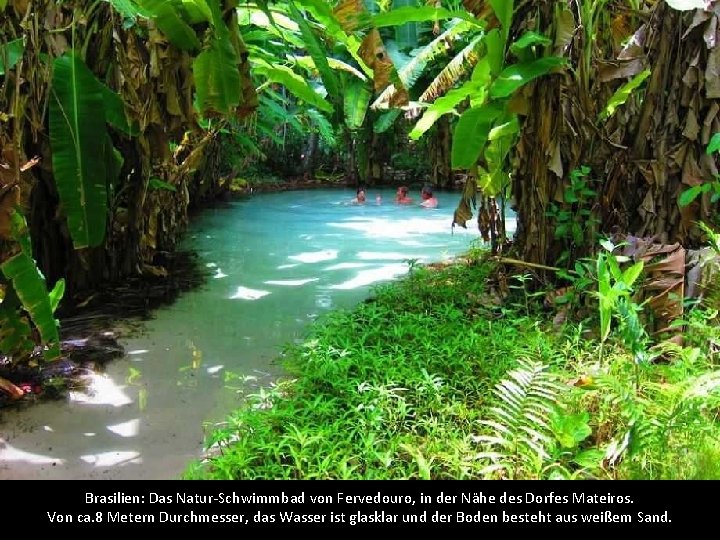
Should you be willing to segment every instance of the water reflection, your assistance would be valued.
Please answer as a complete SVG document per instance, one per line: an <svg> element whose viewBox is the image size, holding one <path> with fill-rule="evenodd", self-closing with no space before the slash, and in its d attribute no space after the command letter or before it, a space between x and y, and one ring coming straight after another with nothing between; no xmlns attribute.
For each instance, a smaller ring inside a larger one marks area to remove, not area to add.
<svg viewBox="0 0 720 540"><path fill-rule="evenodd" d="M303 341L308 323L332 309L350 307L367 296L371 286L408 272L410 261L425 262L440 260L466 250L477 237L477 229L449 229L456 195L443 194L442 208L432 211L392 205L347 206L340 203L354 197L354 191L322 190L261 195L204 213L194 224L184 244L196 250L212 276L202 288L184 294L174 305L160 311L144 324L142 332L124 340L127 358L109 364L103 373L90 374L86 391L73 391L68 401L42 404L6 414L0 429L0 478L173 478L180 474L189 460L201 454L205 422L222 420L249 393L260 393L282 372L277 360L284 344ZM393 200L394 191L381 192L385 201Z"/></svg>

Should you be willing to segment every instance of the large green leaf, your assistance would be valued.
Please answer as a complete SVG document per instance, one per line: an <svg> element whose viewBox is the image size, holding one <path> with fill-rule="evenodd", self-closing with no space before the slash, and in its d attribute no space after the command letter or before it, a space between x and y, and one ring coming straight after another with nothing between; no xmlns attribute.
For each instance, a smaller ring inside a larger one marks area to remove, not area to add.
<svg viewBox="0 0 720 540"><path fill-rule="evenodd" d="M517 40L510 46L511 52L516 55L523 50L534 45L541 45L545 46L551 44L553 41L546 36L533 31L527 31Z"/></svg>
<svg viewBox="0 0 720 540"><path fill-rule="evenodd" d="M601 112L599 116L601 121L606 120L612 116L617 108L625 103L635 89L637 89L649 76L651 72L647 69L634 76L631 80L624 84L612 95L607 104Z"/></svg>
<svg viewBox="0 0 720 540"><path fill-rule="evenodd" d="M346 124L350 130L356 130L361 128L364 122L370 100L372 96L372 91L369 83L358 80L355 80L347 86L344 95L344 111Z"/></svg>
<svg viewBox="0 0 720 540"><path fill-rule="evenodd" d="M454 131L451 160L453 168L469 169L474 166L481 154L495 120L502 111L502 106L496 102L486 105L469 109L461 116Z"/></svg>
<svg viewBox="0 0 720 540"><path fill-rule="evenodd" d="M305 18L302 16L292 0L289 0L288 5L292 16L298 24L305 43L305 47L312 58L328 93L332 96L336 98L340 96L340 86L336 74L330 67L328 60L328 51L323 47Z"/></svg>
<svg viewBox="0 0 720 540"><path fill-rule="evenodd" d="M119 13L126 19L135 19L139 16L147 16L147 11L139 7L136 3L131 0L104 0L107 2Z"/></svg>
<svg viewBox="0 0 720 540"><path fill-rule="evenodd" d="M58 325L53 315L51 303L45 280L31 257L23 251L6 260L0 267L5 277L13 282L13 286L25 309L30 315L37 328L44 343L48 344L48 349L45 353L45 359L50 360L58 357L60 355Z"/></svg>
<svg viewBox="0 0 720 540"><path fill-rule="evenodd" d="M514 8L514 0L490 0L490 3L496 16L500 22L504 37L503 41L507 43L507 39L511 25Z"/></svg>
<svg viewBox="0 0 720 540"><path fill-rule="evenodd" d="M4 10L7 4L7 1L9 0L0 0L0 12Z"/></svg>
<svg viewBox="0 0 720 540"><path fill-rule="evenodd" d="M65 290L65 280L60 278L56 283L52 290L49 294L49 298L51 307L51 311L54 313L57 309L62 298L63 298Z"/></svg>
<svg viewBox="0 0 720 540"><path fill-rule="evenodd" d="M502 69L505 53L503 40L498 29L493 29L486 35L485 40L487 51L486 57L489 65L491 76L498 76Z"/></svg>
<svg viewBox="0 0 720 540"><path fill-rule="evenodd" d="M107 207L107 173L105 161L101 158L105 153L106 133L104 101L101 85L77 55L70 53L54 59L49 123L53 170L62 209L67 217L69 230L76 248L97 246L102 243L105 235Z"/></svg>
<svg viewBox="0 0 720 540"><path fill-rule="evenodd" d="M326 0L296 0L297 4L301 5L311 13L315 19L323 25L327 35L343 43L347 42L348 37L332 11Z"/></svg>
<svg viewBox="0 0 720 540"><path fill-rule="evenodd" d="M705 152L709 155L720 150L720 133L715 133L708 144Z"/></svg>
<svg viewBox="0 0 720 540"><path fill-rule="evenodd" d="M187 20L192 24L196 24L202 22L213 22L213 15L208 4L205 0L182 0L182 6L187 14Z"/></svg>
<svg viewBox="0 0 720 540"><path fill-rule="evenodd" d="M103 99L103 105L107 122L117 129L131 136L139 135L137 122L129 123L125 111L125 105L120 95L113 91L102 83L99 83Z"/></svg>
<svg viewBox="0 0 720 540"><path fill-rule="evenodd" d="M281 84L296 97L321 110L328 112L333 112L333 107L307 83L307 81L295 73L289 68L285 66L272 66L268 64L258 64L254 69L254 73L265 77L267 81Z"/></svg>
<svg viewBox="0 0 720 540"><path fill-rule="evenodd" d="M518 133L520 128L517 115L513 115L506 121L498 124L491 130L488 137L491 142L505 137L510 137Z"/></svg>
<svg viewBox="0 0 720 540"><path fill-rule="evenodd" d="M437 8L430 6L422 6L418 7L406 6L377 14L373 18L373 22L376 28L391 26L396 26L412 22L424 22L449 19L462 19L471 22L474 26L482 27L485 23L466 11L462 10L458 11L453 11L443 8Z"/></svg>
<svg viewBox="0 0 720 540"><path fill-rule="evenodd" d="M508 67L501 72L499 76L493 83L490 89L490 94L492 98L501 98L508 97L521 87L531 81L548 73L555 68L566 64L566 59L559 57L544 57L531 62L515 64Z"/></svg>
<svg viewBox="0 0 720 540"><path fill-rule="evenodd" d="M205 115L213 114L228 115L239 104L241 97L241 82L238 64L237 56L229 40L221 39L215 39L209 48L198 55L193 64L193 69L196 86L197 98L200 110Z"/></svg>
<svg viewBox="0 0 720 540"><path fill-rule="evenodd" d="M451 90L444 96L439 98L431 105L428 108L412 130L409 135L411 139L416 140L420 138L442 115L455 112L455 107L465 100L468 96L478 91L479 89L478 85L473 82L468 81L459 87Z"/></svg>
<svg viewBox="0 0 720 540"><path fill-rule="evenodd" d="M160 30L172 44L183 50L192 50L199 49L201 45L199 40L195 32L187 23L183 21L180 15L180 10L177 2L165 0L139 0L139 4L149 12L155 21Z"/></svg>
<svg viewBox="0 0 720 540"><path fill-rule="evenodd" d="M22 57L24 53L24 43L22 38L8 42L6 45L0 44L0 75L4 75L6 71L13 69L13 68Z"/></svg>
<svg viewBox="0 0 720 540"><path fill-rule="evenodd" d="M373 129L374 133L382 133L386 131L391 127L402 111L400 108L396 108L385 112L374 122Z"/></svg>

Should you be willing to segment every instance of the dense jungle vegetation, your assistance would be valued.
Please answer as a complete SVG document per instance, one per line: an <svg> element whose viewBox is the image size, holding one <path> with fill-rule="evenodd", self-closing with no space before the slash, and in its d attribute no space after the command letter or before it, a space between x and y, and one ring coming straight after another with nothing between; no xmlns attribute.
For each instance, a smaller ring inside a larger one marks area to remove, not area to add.
<svg viewBox="0 0 720 540"><path fill-rule="evenodd" d="M719 478L718 259L720 252L717 153L720 148L720 4L698 0L426 0L289 0L284 2L224 0L0 0L0 393L19 400L27 392L12 381L15 370L45 370L64 357L59 309L84 309L98 288L140 277L162 281L190 212L225 194L291 179L298 185L334 180L352 185L427 183L442 187L462 186L453 225L479 220L478 250L451 267L413 268L407 280L378 289L368 302L316 324L308 341L287 351L289 379L256 396L210 436L208 459L188 467L188 477L257 478L636 478ZM504 220L506 204L518 214L517 232L509 238Z"/></svg>

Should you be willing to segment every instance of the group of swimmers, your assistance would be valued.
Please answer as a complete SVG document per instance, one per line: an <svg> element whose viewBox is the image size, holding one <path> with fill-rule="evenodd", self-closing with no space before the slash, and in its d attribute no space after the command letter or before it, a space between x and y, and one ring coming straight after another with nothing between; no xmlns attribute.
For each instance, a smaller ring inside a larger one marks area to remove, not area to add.
<svg viewBox="0 0 720 540"><path fill-rule="evenodd" d="M436 208L438 205L438 200L433 194L432 187L426 184L421 191L421 197L422 201L419 206L426 208ZM413 203L413 199L408 196L409 190L407 186L400 186L397 190L395 200L396 203L406 205ZM366 201L366 193L364 188L361 187L357 189L356 197L352 202L355 204L364 204ZM379 194L376 198L376 203L381 204L382 200Z"/></svg>

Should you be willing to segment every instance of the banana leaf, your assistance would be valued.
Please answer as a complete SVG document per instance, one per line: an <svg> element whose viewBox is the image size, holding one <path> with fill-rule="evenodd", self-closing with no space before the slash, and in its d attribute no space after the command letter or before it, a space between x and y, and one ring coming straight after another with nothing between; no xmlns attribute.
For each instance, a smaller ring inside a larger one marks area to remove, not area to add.
<svg viewBox="0 0 720 540"><path fill-rule="evenodd" d="M228 115L239 105L241 96L241 82L237 56L231 44L228 40L216 38L210 48L200 53L193 63L193 70L196 83L197 98L201 112L206 116L213 114Z"/></svg>
<svg viewBox="0 0 720 540"><path fill-rule="evenodd" d="M359 80L355 80L347 86L344 96L344 111L346 124L350 130L357 130L361 128L364 123L370 100L372 96L372 91L368 83Z"/></svg>
<svg viewBox="0 0 720 540"><path fill-rule="evenodd" d="M515 64L505 68L491 86L490 91L491 98L499 98L508 97L521 87L531 81L548 73L555 68L566 65L566 59L559 57L544 57L531 62Z"/></svg>
<svg viewBox="0 0 720 540"><path fill-rule="evenodd" d="M0 268L7 279L12 281L15 290L24 308L29 314L36 326L43 341L49 347L44 352L45 360L52 360L60 356L58 323L54 317L50 297L47 290L45 279L40 272L31 256L22 251L0 264Z"/></svg>
<svg viewBox="0 0 720 540"><path fill-rule="evenodd" d="M105 155L106 135L104 100L101 85L79 57L71 52L55 59L50 104L50 139L54 175L63 211L67 217L69 230L76 249L97 246L103 242L105 234L107 209L107 175L106 162L101 157Z"/></svg>
<svg viewBox="0 0 720 540"><path fill-rule="evenodd" d="M338 79L335 73L330 67L328 60L328 51L321 44L317 37L308 23L291 0L287 3L290 9L290 13L299 26L305 45L306 49L312 58L329 95L335 98L340 97L340 88Z"/></svg>
<svg viewBox="0 0 720 540"><path fill-rule="evenodd" d="M327 112L332 112L334 108L301 77L288 68L280 65L272 66L268 64L259 64L254 67L254 73L265 77L270 82L280 83L290 92L296 97L304 101L320 110Z"/></svg>
<svg viewBox="0 0 720 540"><path fill-rule="evenodd" d="M140 6L149 12L160 30L172 44L183 50L192 50L199 49L201 45L199 40L195 32L187 23L182 20L178 4L175 2L164 0L139 0Z"/></svg>
<svg viewBox="0 0 720 540"><path fill-rule="evenodd" d="M460 118L454 131L451 157L452 167L466 169L473 167L480 156L487 141L495 119L503 112L500 104L493 103L466 110Z"/></svg>

